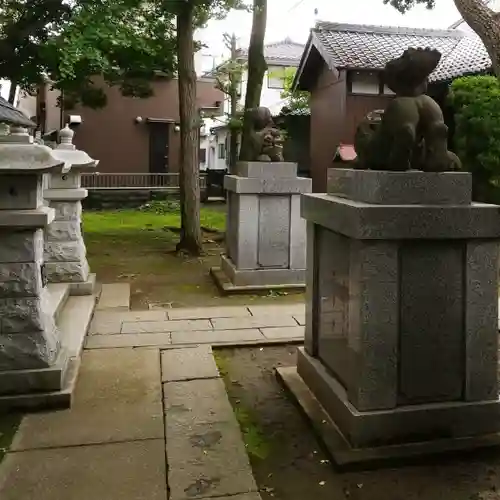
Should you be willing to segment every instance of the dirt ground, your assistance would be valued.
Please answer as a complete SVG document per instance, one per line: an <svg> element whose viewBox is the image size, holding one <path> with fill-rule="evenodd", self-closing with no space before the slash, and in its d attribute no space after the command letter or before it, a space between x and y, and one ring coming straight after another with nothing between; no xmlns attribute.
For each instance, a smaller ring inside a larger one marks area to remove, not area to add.
<svg viewBox="0 0 500 500"><path fill-rule="evenodd" d="M142 213L138 211L112 211L96 213L89 212L85 214L84 227L89 263L101 283L128 282L131 286L131 309L147 309L150 304L161 304L167 307L198 307L228 305L250 305L256 303L295 302L305 300L302 293L271 292L262 294L222 296L210 276L210 267L220 265L220 254L224 249L222 227L226 220L221 206L204 209L205 224L213 226L216 231L204 231L204 255L198 259L175 254L175 248L180 235L170 227L178 223L176 215Z"/></svg>
<svg viewBox="0 0 500 500"><path fill-rule="evenodd" d="M500 451L453 459L443 458L424 465L388 468L362 472L338 472L330 463L302 415L287 397L274 375L274 367L295 365L295 347L271 347L250 349L225 349L216 351L216 358L227 385L229 395L241 427L250 457L255 477L264 500L345 500L500 500Z"/></svg>

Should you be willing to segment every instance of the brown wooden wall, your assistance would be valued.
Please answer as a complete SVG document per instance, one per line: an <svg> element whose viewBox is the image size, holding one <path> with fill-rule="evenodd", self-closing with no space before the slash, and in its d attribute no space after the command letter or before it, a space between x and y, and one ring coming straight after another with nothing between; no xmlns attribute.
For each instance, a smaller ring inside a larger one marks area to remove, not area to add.
<svg viewBox="0 0 500 500"><path fill-rule="evenodd" d="M337 147L343 136L344 121L346 109L345 103L346 91L346 77L345 72L334 73L324 64L315 86L311 91L310 107L311 111L310 141L311 155L311 174L314 192L326 192L327 170L331 165Z"/></svg>
<svg viewBox="0 0 500 500"><path fill-rule="evenodd" d="M100 161L98 168L99 172L134 173L149 172L149 125L145 123L147 118L179 120L178 99L178 81L162 79L153 83L154 95L146 99L123 97L118 88L109 88L107 92L108 102L105 108L98 110L82 107L67 112L66 114L78 114L82 116L83 123L76 130L75 145ZM223 93L215 88L213 81L197 81L197 101L199 107L214 106L216 101L223 101ZM169 126L169 172L178 172L180 150L179 133L174 130L175 126ZM145 120L138 125L134 119L139 116Z"/></svg>

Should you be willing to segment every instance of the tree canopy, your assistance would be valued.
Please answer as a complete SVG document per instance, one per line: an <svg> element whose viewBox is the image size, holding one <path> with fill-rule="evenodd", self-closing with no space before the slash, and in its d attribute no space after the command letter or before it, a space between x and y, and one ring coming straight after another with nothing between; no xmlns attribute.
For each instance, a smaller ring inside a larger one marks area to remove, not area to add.
<svg viewBox="0 0 500 500"><path fill-rule="evenodd" d="M424 4L427 8L432 9L435 5L435 0L383 0L385 4L389 4L396 8L401 12L404 13L413 7L417 4Z"/></svg>
<svg viewBox="0 0 500 500"><path fill-rule="evenodd" d="M149 83L153 74L157 72L172 74L175 68L175 27L172 13L165 13L160 2L142 2L138 0L75 0L70 4L62 0L1 0L0 8L0 76L32 92L36 85L47 79L57 88L65 92L65 97L73 103L79 100L88 105L96 108L105 104L105 95L92 81L96 75L102 76L107 83L120 86L125 95L147 96L152 92Z"/></svg>
<svg viewBox="0 0 500 500"><path fill-rule="evenodd" d="M309 110L310 100L310 93L306 91L293 90L293 83L296 72L296 68L288 68L285 70L284 87L280 97L284 100L284 107L283 109L285 113L293 111L301 111Z"/></svg>

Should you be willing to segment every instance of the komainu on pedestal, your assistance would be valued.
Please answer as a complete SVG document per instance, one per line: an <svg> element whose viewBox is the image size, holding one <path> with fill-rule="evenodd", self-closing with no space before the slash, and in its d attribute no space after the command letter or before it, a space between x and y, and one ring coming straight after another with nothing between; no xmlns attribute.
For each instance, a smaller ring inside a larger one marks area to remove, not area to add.
<svg viewBox="0 0 500 500"><path fill-rule="evenodd" d="M428 76L439 63L440 53L427 49L410 49L386 66L386 82L397 93L384 112L374 112L358 128L356 140L358 160L356 169L330 169L329 194L303 194L300 211L307 222L306 325L304 349L299 349L297 368L278 368L278 374L321 435L339 465L500 445L500 402L498 392L498 266L500 239L499 206L473 202L471 173L458 171L460 160L447 149L447 130L439 105L424 93Z"/></svg>

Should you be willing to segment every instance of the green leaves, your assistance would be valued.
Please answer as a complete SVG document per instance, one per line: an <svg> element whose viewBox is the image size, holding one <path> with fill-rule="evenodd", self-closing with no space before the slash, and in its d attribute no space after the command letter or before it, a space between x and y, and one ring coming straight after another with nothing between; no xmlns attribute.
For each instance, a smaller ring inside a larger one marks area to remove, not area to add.
<svg viewBox="0 0 500 500"><path fill-rule="evenodd" d="M402 13L405 13L416 5L419 4L424 4L428 9L432 9L435 5L435 0L383 0L383 4L389 4L394 7Z"/></svg>
<svg viewBox="0 0 500 500"><path fill-rule="evenodd" d="M175 15L179 7L187 1L192 2L196 8L198 26L215 16L223 16L231 8L245 8L245 3L241 0L110 0L0 0L0 77L16 82L25 90L32 91L48 77L54 87L64 92L64 100L68 106L80 103L92 107L103 107L106 103L106 95L101 87L102 83L118 86L125 96L148 97L152 92L151 82L155 75L173 76L177 69Z"/></svg>
<svg viewBox="0 0 500 500"><path fill-rule="evenodd" d="M496 77L490 76L476 76L457 79L453 82L449 96L449 101L455 111L455 149L461 160L465 169L473 173L476 180L488 185L498 186L500 182L500 83Z"/></svg>
<svg viewBox="0 0 500 500"><path fill-rule="evenodd" d="M106 104L92 89L95 75L101 76L107 84L119 86L123 94L128 96L147 97L153 93L150 83L156 73L172 75L176 67L175 44L175 33L173 15L164 13L157 2L145 4L136 0L102 0L98 2L87 2L75 7L71 21L66 24L60 35L52 38L47 46L48 59L52 58L50 62L50 75L56 82L57 87L71 95L73 101L78 98L83 104L93 107L99 107Z"/></svg>
<svg viewBox="0 0 500 500"><path fill-rule="evenodd" d="M288 111L305 110L309 109L310 94L306 91L292 91L293 83L296 72L296 68L288 68L285 70L284 85L284 89L281 94L281 98L285 101L284 107L286 107Z"/></svg>

